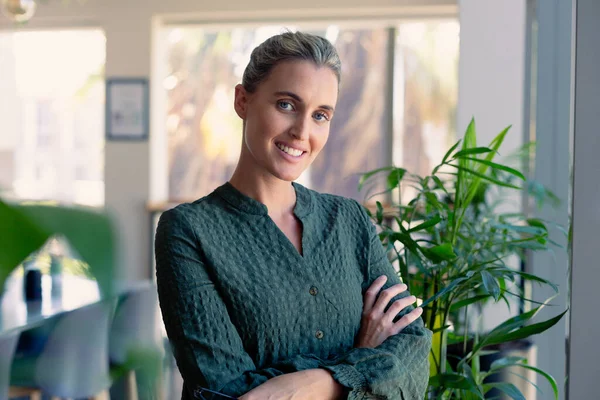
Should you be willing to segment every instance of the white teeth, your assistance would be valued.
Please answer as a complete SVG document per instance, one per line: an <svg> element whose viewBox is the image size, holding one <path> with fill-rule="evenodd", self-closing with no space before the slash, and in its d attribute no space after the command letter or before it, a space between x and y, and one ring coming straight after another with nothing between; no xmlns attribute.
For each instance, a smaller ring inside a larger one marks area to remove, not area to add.
<svg viewBox="0 0 600 400"><path fill-rule="evenodd" d="M279 144L277 144L277 147L288 154L297 157L303 154L303 151L291 148L290 148L287 146Z"/></svg>

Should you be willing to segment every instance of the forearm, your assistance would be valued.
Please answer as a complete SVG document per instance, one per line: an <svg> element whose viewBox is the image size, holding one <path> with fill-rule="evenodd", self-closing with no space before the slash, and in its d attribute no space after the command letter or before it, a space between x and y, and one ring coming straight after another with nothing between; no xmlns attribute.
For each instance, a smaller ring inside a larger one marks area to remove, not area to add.
<svg viewBox="0 0 600 400"><path fill-rule="evenodd" d="M302 372L310 373L314 383L311 389L312 399L319 398L330 400L339 400L346 399L348 394L349 389L334 380L333 375L330 371L320 368L307 370Z"/></svg>
<svg viewBox="0 0 600 400"><path fill-rule="evenodd" d="M286 374L272 378L243 395L240 400L288 399L303 400L312 400L317 398L321 400L342 400L347 398L348 389L334 380L331 372L320 368L315 368Z"/></svg>

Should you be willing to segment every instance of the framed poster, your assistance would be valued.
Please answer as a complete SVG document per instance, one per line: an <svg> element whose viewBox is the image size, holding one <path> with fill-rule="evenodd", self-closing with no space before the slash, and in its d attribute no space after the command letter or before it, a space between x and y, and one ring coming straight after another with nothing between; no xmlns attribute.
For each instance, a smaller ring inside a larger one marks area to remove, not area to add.
<svg viewBox="0 0 600 400"><path fill-rule="evenodd" d="M148 79L144 78L109 78L106 82L106 136L107 140L147 140L149 131L149 90Z"/></svg>

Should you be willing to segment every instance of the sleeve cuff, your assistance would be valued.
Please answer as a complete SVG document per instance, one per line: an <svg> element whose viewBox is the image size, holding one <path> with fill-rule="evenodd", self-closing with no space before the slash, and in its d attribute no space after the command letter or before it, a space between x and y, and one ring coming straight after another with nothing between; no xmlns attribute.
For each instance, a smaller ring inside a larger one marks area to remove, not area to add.
<svg viewBox="0 0 600 400"><path fill-rule="evenodd" d="M324 365L321 367L333 373L333 379L345 387L350 388L350 392L347 399L350 400L359 400L363 399L367 388L367 382L364 376L353 367L347 364L340 363L342 364L330 365Z"/></svg>

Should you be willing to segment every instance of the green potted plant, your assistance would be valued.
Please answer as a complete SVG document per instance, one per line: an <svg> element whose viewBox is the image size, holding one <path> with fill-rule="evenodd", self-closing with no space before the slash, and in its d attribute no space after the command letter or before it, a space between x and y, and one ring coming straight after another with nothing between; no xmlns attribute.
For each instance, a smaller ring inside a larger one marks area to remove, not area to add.
<svg viewBox="0 0 600 400"><path fill-rule="evenodd" d="M430 175L423 177L412 174L405 169L391 166L368 172L361 177L359 190L368 182L383 176L386 181L387 191L399 199L385 209L379 201L376 210L369 213L380 229L380 238L390 251L404 281L416 297L422 299L423 317L426 326L434 332L428 398L445 399L484 399L499 391L514 399L525 399L515 384L491 379L507 368L520 368L538 373L549 381L557 399L558 390L554 379L543 371L529 364L526 358L499 353L499 347L543 332L558 322L566 311L548 320L532 323L534 317L544 305L526 297L521 288L521 282L532 282L558 289L550 282L511 266L509 260L516 257L522 259L528 251L546 251L552 243L548 237L547 222L529 217L521 212L502 212L499 208L502 204L501 190L508 190L519 194L532 188L539 199L553 196L530 182L518 169L494 161L509 129L504 130L486 147L477 147L475 125L472 119L463 139L451 147ZM510 297L535 305L532 309L505 321L485 333L473 321L481 316L481 310L487 302L505 301L508 307ZM405 205L401 202L403 189L416 193ZM488 367L482 368L481 358L496 355Z"/></svg>

